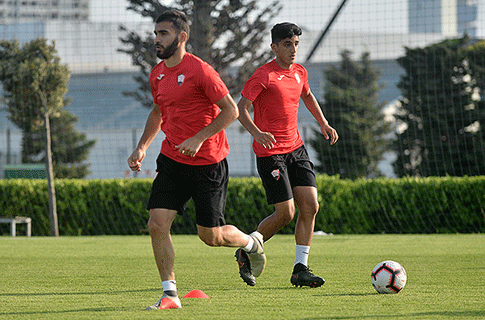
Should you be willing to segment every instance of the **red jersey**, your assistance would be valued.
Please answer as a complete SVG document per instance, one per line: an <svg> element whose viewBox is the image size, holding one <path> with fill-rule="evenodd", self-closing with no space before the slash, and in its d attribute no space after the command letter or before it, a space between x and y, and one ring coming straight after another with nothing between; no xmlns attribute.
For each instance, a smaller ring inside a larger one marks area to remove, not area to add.
<svg viewBox="0 0 485 320"><path fill-rule="evenodd" d="M150 77L151 89L154 101L160 108L162 120L161 129L166 136L162 143L161 153L178 162L193 165L206 165L221 162L229 153L229 144L224 130L205 140L195 157L184 156L175 147L201 130L212 122L221 113L220 109L215 103L229 93L228 89L216 71L208 64L190 53L186 53L181 63L172 68L166 67L164 61L156 65L151 72Z"/></svg>
<svg viewBox="0 0 485 320"><path fill-rule="evenodd" d="M242 92L242 96L252 101L254 112L254 123L262 132L269 132L273 134L276 140L275 146L271 149L266 149L254 140L253 145L253 150L258 157L265 157L277 154L284 154L289 153L304 145L298 130L298 114L299 102L302 92L306 92L310 91L308 80L308 72L302 65L294 63L289 70L279 67L275 59L257 69L253 75L247 81Z"/></svg>

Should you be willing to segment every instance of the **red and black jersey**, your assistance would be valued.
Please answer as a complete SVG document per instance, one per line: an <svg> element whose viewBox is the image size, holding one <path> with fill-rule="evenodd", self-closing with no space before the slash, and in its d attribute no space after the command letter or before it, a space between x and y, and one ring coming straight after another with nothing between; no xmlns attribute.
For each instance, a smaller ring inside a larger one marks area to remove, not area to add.
<svg viewBox="0 0 485 320"><path fill-rule="evenodd" d="M284 154L289 153L304 145L298 130L298 110L300 97L303 92L309 92L308 75L307 70L300 64L293 64L289 70L279 67L275 59L257 69L253 75L247 81L242 92L242 96L252 101L254 112L254 123L262 132L269 132L273 134L276 140L275 146L270 149L263 148L260 144L254 141L253 146L253 150L258 157L265 157L277 154Z"/></svg>
<svg viewBox="0 0 485 320"><path fill-rule="evenodd" d="M161 62L154 67L150 75L151 88L154 101L160 108L162 119L161 129L166 137L162 143L161 153L178 162L193 165L206 165L221 162L229 153L229 147L226 135L224 130L207 139L202 145L195 157L188 157L180 154L176 146L194 135L213 121L221 111L215 103L227 95L229 91L217 72L207 63L187 52L180 64L172 68L166 67L164 61Z"/></svg>

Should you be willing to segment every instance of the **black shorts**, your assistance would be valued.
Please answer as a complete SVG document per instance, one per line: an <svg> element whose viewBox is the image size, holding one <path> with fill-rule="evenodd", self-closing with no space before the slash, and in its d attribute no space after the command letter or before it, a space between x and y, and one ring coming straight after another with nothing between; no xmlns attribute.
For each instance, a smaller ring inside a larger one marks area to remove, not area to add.
<svg viewBox="0 0 485 320"><path fill-rule="evenodd" d="M191 197L194 201L196 212L196 223L201 226L206 227L215 227L225 225L225 221L224 216L228 184L228 164L226 158L217 164L195 166L179 163L161 154L157 157L157 175L154 180L148 202L147 209L161 208L166 209L176 210L179 215L182 215Z"/></svg>
<svg viewBox="0 0 485 320"><path fill-rule="evenodd" d="M267 157L257 157L257 168L266 192L268 204L274 204L289 200L293 198L293 193L292 188L298 186L312 186L316 187L316 181L313 164L309 159L306 147L302 146L291 153L275 155Z"/></svg>

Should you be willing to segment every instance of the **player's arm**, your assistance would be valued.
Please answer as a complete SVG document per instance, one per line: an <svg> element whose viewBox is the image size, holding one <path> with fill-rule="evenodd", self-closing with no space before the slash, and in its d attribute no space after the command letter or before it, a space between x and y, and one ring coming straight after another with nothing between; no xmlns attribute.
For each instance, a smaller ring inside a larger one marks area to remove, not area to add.
<svg viewBox="0 0 485 320"><path fill-rule="evenodd" d="M238 110L235 102L230 94L228 94L215 103L222 110L219 114L212 122L197 133L192 137L184 141L175 147L179 149L179 152L185 155L194 157L199 150L205 140L226 128L238 117Z"/></svg>
<svg viewBox="0 0 485 320"><path fill-rule="evenodd" d="M239 114L238 120L254 138L257 143L261 144L265 148L272 149L276 141L274 137L271 133L267 132L262 132L256 125L252 119L249 113L248 108L252 105L252 101L242 96L238 104Z"/></svg>
<svg viewBox="0 0 485 320"><path fill-rule="evenodd" d="M310 90L308 92L304 92L301 94L301 98L304 103L306 107L320 125L320 129L322 133L327 140L330 139L330 144L332 145L336 143L338 139L338 135L335 129L330 126L321 109L318 102Z"/></svg>
<svg viewBox="0 0 485 320"><path fill-rule="evenodd" d="M146 151L152 142L159 132L161 127L162 119L160 110L159 105L155 104L149 115L146 122L144 131L140 139L136 148L128 159L128 164L132 171L141 171L141 163L145 157Z"/></svg>

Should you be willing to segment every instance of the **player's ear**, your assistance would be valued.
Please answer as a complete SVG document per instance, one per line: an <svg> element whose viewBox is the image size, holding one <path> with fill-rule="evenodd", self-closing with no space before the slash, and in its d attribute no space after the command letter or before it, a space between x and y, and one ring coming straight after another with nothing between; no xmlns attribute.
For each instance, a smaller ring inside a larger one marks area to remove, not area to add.
<svg viewBox="0 0 485 320"><path fill-rule="evenodd" d="M188 35L185 31L181 31L179 34L179 42L186 42L188 39Z"/></svg>
<svg viewBox="0 0 485 320"><path fill-rule="evenodd" d="M274 43L271 43L270 46L271 50L275 53L276 53L277 47L278 46Z"/></svg>

